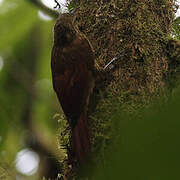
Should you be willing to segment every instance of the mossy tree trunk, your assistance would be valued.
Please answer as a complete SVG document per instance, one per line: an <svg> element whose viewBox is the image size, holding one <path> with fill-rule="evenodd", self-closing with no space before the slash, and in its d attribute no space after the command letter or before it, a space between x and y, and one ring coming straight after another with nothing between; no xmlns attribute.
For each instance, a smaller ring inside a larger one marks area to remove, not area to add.
<svg viewBox="0 0 180 180"><path fill-rule="evenodd" d="M113 113L118 109L131 113L135 112L139 108L149 105L152 100L160 96L165 95L166 90L175 82L174 79L177 79L179 72L178 68L180 60L180 45L178 41L172 39L171 33L175 10L175 0L152 0L148 1L136 0L130 0L126 1L122 0L104 1L106 0L94 1L84 0L76 1L71 1L78 7L75 23L79 28L88 38L95 52L97 76L96 86L89 107L89 122L91 134L92 151L101 155L94 158L96 162L102 160L104 152L108 144L112 139L112 134L111 130ZM104 70L103 67L112 60L115 56L119 57L113 63Z"/></svg>

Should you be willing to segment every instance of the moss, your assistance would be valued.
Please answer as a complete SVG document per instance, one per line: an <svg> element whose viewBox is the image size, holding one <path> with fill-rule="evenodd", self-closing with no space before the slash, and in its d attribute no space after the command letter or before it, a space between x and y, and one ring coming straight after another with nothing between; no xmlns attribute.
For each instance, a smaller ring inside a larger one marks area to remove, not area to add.
<svg viewBox="0 0 180 180"><path fill-rule="evenodd" d="M95 156L95 161L101 161L105 150L112 138L112 118L114 113L120 109L129 113L129 114L136 115L141 108L149 105L154 99L166 94L165 87L167 83L167 78L163 78L172 71L170 69L173 65L170 61L175 58L173 61L179 63L178 54L173 55L177 49L173 49L171 52L167 47L168 40L172 29L172 22L174 17L175 7L175 2L172 0L151 0L147 1L135 0L127 0L129 1L120 0L106 1L108 0L94 1L78 1L72 0L72 3L76 3L76 6L79 8L76 17L75 24L77 24L83 33L87 36L95 51L96 63L96 68L101 80L97 81L94 93L91 98L92 102L89 107L89 122L91 129L91 139L93 152L100 152L100 156ZM112 69L108 68L106 72L102 69L116 54L119 54L119 58L113 63L114 67Z"/></svg>
<svg viewBox="0 0 180 180"><path fill-rule="evenodd" d="M169 88L172 89L177 86L180 82L179 80L180 78L180 42L177 40L171 39L170 38L168 42L167 40L167 55L168 59L169 69L167 76L165 76L166 82Z"/></svg>

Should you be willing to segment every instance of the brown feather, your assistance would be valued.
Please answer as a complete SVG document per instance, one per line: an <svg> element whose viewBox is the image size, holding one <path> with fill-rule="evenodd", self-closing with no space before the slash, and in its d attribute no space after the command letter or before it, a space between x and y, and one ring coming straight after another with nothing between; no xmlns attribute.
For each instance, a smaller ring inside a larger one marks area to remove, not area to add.
<svg viewBox="0 0 180 180"><path fill-rule="evenodd" d="M93 90L94 86L94 79L93 75L94 67L94 59L92 50L87 39L78 32L77 33L75 29L72 24L72 18L68 15L64 15L57 20L54 30L54 43L52 51L51 66L52 72L53 86L63 110L65 114L72 129L72 149L75 159L80 163L85 160L87 155L90 150L90 144L88 128L87 117L87 111L89 102L89 98Z"/></svg>

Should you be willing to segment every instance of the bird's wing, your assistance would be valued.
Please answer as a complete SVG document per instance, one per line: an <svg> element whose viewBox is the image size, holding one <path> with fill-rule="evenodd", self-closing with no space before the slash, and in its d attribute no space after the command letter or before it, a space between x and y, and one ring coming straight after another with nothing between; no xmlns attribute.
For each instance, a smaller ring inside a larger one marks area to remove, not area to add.
<svg viewBox="0 0 180 180"><path fill-rule="evenodd" d="M90 90L89 84L92 78L92 74L90 73L86 64L80 63L67 65L65 64L60 64L60 67L58 64L57 59L60 61L62 60L56 57L55 51L54 54L52 51L52 70L53 86L57 94L59 100L61 104L63 110L65 114L69 120L74 119L78 119L81 113L85 107L87 103L87 99L89 95L89 88Z"/></svg>

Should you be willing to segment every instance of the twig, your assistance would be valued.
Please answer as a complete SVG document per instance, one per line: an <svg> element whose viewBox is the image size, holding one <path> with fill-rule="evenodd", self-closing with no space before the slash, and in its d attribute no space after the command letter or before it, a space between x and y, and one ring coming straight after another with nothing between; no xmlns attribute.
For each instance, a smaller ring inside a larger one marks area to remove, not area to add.
<svg viewBox="0 0 180 180"><path fill-rule="evenodd" d="M59 8L60 10L61 6L57 0L54 0L56 4L57 5L53 8Z"/></svg>
<svg viewBox="0 0 180 180"><path fill-rule="evenodd" d="M105 65L104 70L111 64L116 60L119 59L120 55L119 54L115 56L109 63Z"/></svg>
<svg viewBox="0 0 180 180"><path fill-rule="evenodd" d="M38 9L40 9L52 17L57 18L59 15L60 14L56 11L49 8L43 4L38 0L27 0L32 3L38 7L40 8Z"/></svg>

